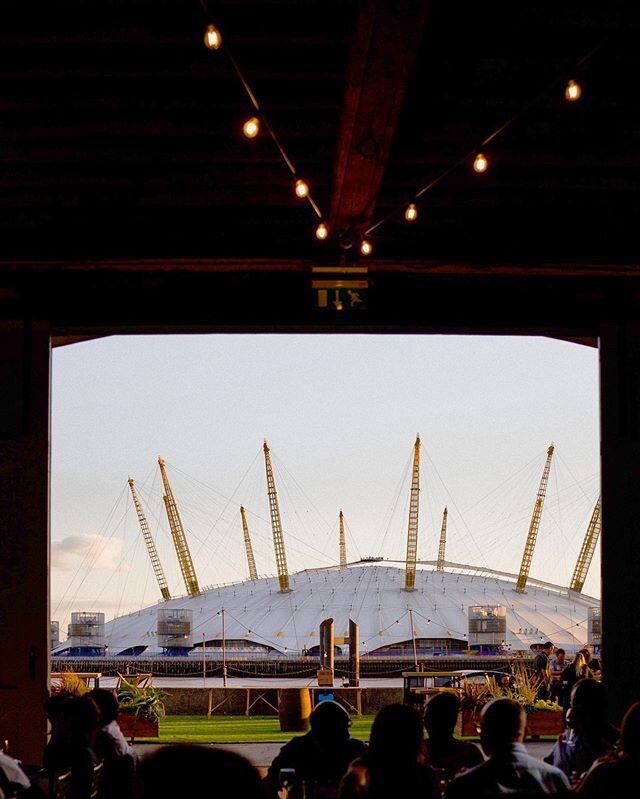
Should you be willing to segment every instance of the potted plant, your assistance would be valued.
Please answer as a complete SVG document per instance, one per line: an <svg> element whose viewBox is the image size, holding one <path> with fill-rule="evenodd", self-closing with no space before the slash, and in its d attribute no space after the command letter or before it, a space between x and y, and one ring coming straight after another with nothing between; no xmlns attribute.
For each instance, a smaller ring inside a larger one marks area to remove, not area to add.
<svg viewBox="0 0 640 799"><path fill-rule="evenodd" d="M461 703L459 734L463 736L476 736L482 707L492 699L502 697L514 700L522 704L527 714L526 738L536 739L543 735L558 735L564 730L564 712L560 705L549 700L537 699L538 685L537 678L528 672L522 664L518 664L514 671L511 683L506 687L498 684L494 677L488 676L486 682L481 684L463 681L459 691Z"/></svg>
<svg viewBox="0 0 640 799"><path fill-rule="evenodd" d="M130 680L120 674L116 690L119 706L118 723L125 737L132 740L136 737L159 737L159 718L165 714L164 701L164 694L156 688L147 680L142 683L135 677Z"/></svg>

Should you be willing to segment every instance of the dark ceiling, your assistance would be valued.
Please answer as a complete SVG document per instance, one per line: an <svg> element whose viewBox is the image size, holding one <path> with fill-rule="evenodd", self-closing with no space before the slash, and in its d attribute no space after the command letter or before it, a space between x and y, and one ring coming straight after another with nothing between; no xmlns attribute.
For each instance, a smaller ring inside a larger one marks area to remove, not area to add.
<svg viewBox="0 0 640 799"><path fill-rule="evenodd" d="M223 0L207 3L190 0L61 0L45 4L4 0L0 28L0 183L2 259L260 258L333 262L358 260L357 244L369 228L375 259L395 262L634 264L638 261L638 221L640 178L640 117L635 83L640 72L640 28L637 15L618 2L557 1L471 3L452 0L307 0ZM254 110L238 73L242 73L297 174L309 180L313 198L333 234L321 245L313 235L318 219L311 205L293 195L293 176L271 136L244 139L240 125ZM221 28L226 46L216 52L205 49L202 34L209 21ZM564 101L564 84L571 76L583 82L583 96L576 104ZM492 158L485 175L473 173L471 156L479 147ZM419 217L412 225L403 221L403 206L429 184L417 202Z"/></svg>

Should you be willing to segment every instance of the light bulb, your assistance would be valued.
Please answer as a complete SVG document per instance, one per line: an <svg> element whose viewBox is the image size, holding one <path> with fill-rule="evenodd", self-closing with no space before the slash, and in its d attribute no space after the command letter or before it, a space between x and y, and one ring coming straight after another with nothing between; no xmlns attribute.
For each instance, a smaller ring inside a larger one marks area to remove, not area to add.
<svg viewBox="0 0 640 799"><path fill-rule="evenodd" d="M565 88L565 98L567 101L574 102L581 98L581 88L580 84L573 80L569 80Z"/></svg>
<svg viewBox="0 0 640 799"><path fill-rule="evenodd" d="M481 173L486 171L488 167L488 161L485 155L481 153L478 153L474 161L473 167L476 172Z"/></svg>
<svg viewBox="0 0 640 799"><path fill-rule="evenodd" d="M307 196L309 192L309 188L307 183L301 179L297 179L295 186L295 193L299 198L303 198Z"/></svg>
<svg viewBox="0 0 640 799"><path fill-rule="evenodd" d="M253 138L257 136L259 132L260 128L260 123L258 117L252 117L245 121L243 128L243 132L246 138Z"/></svg>
<svg viewBox="0 0 640 799"><path fill-rule="evenodd" d="M325 223L320 223L316 229L315 233L316 237L320 240L325 240L328 236L328 229Z"/></svg>
<svg viewBox="0 0 640 799"><path fill-rule="evenodd" d="M405 213L405 219L410 222L416 219L418 214L416 205L412 203L407 206Z"/></svg>
<svg viewBox="0 0 640 799"><path fill-rule="evenodd" d="M361 244L360 249L361 254L366 255L370 255L372 251L372 247L370 243L370 242L366 240L367 239L363 240Z"/></svg>
<svg viewBox="0 0 640 799"><path fill-rule="evenodd" d="M222 41L222 37L220 32L214 24L209 24L205 32L204 39L205 44L208 49L217 50L221 45Z"/></svg>

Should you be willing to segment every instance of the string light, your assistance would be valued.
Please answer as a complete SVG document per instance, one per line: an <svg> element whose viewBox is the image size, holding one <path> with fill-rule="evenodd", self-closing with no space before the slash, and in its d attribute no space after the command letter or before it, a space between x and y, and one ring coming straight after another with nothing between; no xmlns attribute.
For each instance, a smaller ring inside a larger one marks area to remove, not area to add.
<svg viewBox="0 0 640 799"><path fill-rule="evenodd" d="M487 170L488 166L488 160L486 156L482 153L478 153L474 159L473 168L477 173L483 173Z"/></svg>
<svg viewBox="0 0 640 799"><path fill-rule="evenodd" d="M580 99L582 92L580 84L573 80L569 80L566 85L565 90L565 99L570 102L574 102Z"/></svg>
<svg viewBox="0 0 640 799"><path fill-rule="evenodd" d="M226 44L224 49L256 112L260 113L260 118L255 116L247 119L243 125L243 133L248 138L254 138L260 132L261 122L278 149L285 163L295 178L296 172L295 168L261 109L256 97ZM487 171L489 164L487 156L476 147L452 164L413 195L416 200L432 189L446 177L463 164L475 153L473 164L474 171L480 174ZM508 129L514 121L546 96L542 94L532 98L515 114L504 122L481 142L480 147L486 147L498 136ZM208 24L203 40L208 49L217 50L222 46L222 36L216 25ZM295 183L296 196L309 202L318 217L322 218L322 213L310 195L308 183L298 178ZM570 102L574 102L581 98L582 88L578 82L572 79L565 84L565 99ZM412 222L417 219L418 213L416 204L412 202L403 206L405 221ZM366 228L365 235L369 235L393 216L400 210L396 209ZM579 59L574 65L576 69L582 66L603 46L605 39ZM320 241L329 237L329 231L325 223L319 223L314 234ZM370 255L373 249L371 243L366 239L362 239L360 246L361 255Z"/></svg>
<svg viewBox="0 0 640 799"><path fill-rule="evenodd" d="M410 222L415 221L418 215L416 204L412 203L407 206L405 213L405 219Z"/></svg>
<svg viewBox="0 0 640 799"><path fill-rule="evenodd" d="M229 45L225 43L222 49L229 60L249 99L257 115L246 120L242 128L244 136L248 138L254 138L260 133L261 127L265 130L274 143L291 174L295 177L298 172L287 154L278 137L266 117L255 94L249 84L230 50ZM304 180L296 180L295 187L296 196L302 199L306 199L313 209L317 217L322 219L323 215L310 193L308 185ZM213 50L219 50L222 45L222 35L215 25L209 24L206 29L204 39L206 47ZM325 235L328 237L328 228ZM206 13L206 5L203 6Z"/></svg>
<svg viewBox="0 0 640 799"><path fill-rule="evenodd" d="M531 98L523 105L519 111L507 119L487 136L483 140L480 144L459 158L412 195L416 200L433 189L457 169L468 162L470 158L474 157L473 168L477 173L484 173L489 168L489 161L486 155L480 151L485 148L496 138L501 135L518 119L536 105L548 97L549 93L557 91L558 81L558 74L549 83L546 90L538 95ZM409 206L404 204L375 221L365 231L365 235L370 235L393 217L404 211L405 220L409 221ZM582 88L576 80L568 80L565 84L565 97L567 101L574 102L578 100L582 93ZM576 61L573 68L577 70L583 67L605 44L610 37L606 36L603 40Z"/></svg>
<svg viewBox="0 0 640 799"><path fill-rule="evenodd" d="M220 32L215 25L209 24L206 29L204 37L205 46L209 49L214 50L218 50L222 43L222 37Z"/></svg>
<svg viewBox="0 0 640 799"><path fill-rule="evenodd" d="M248 138L255 138L258 134L260 130L260 123L258 117L252 117L247 119L243 125L243 134Z"/></svg>
<svg viewBox="0 0 640 799"><path fill-rule="evenodd" d="M304 198L308 196L309 192L309 187L307 183L301 179L297 179L295 185L295 191L296 195L300 198Z"/></svg>

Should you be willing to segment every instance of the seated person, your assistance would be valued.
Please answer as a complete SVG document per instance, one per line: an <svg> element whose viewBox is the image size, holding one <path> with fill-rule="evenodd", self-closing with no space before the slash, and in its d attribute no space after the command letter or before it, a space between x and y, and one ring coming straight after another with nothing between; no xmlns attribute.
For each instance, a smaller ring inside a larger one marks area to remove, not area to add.
<svg viewBox="0 0 640 799"><path fill-rule="evenodd" d="M582 780L575 788L576 795L582 799L603 799L603 797L622 797L626 795L632 785L636 785L640 771L640 702L636 702L628 709L623 718L621 726L621 745L619 751L604 756L595 761Z"/></svg>
<svg viewBox="0 0 640 799"><path fill-rule="evenodd" d="M476 743L454 739L454 731L458 716L460 705L460 698L454 692L443 692L435 695L427 702L422 720L428 737L424 743L425 761L431 768L439 772L442 779L448 782L459 773L484 761L483 755Z"/></svg>
<svg viewBox="0 0 640 799"><path fill-rule="evenodd" d="M447 799L466 799L470 797L491 797L509 793L530 796L566 793L569 789L569 780L561 770L528 754L523 742L526 724L526 712L519 702L506 698L497 698L484 705L481 716L481 745L488 759L483 763L472 768L455 777L449 785L446 792Z"/></svg>
<svg viewBox="0 0 640 799"><path fill-rule="evenodd" d="M50 779L56 774L71 770L70 799L86 799L90 796L93 780L94 768L100 761L90 745L90 738L98 723L99 713L97 705L88 694L78 696L65 696L59 699L52 697L45 705L51 721L51 737L44 750L43 757L43 765Z"/></svg>
<svg viewBox="0 0 640 799"><path fill-rule="evenodd" d="M339 799L435 799L440 794L434 772L424 761L423 753L424 731L420 713L411 705L393 703L380 708L372 724L368 751L352 762L341 782L338 795Z"/></svg>
<svg viewBox="0 0 640 799"><path fill-rule="evenodd" d="M317 704L309 716L310 730L304 736L296 736L284 745L269 767L264 781L269 796L276 797L280 787L279 774L281 768L293 768L296 772L296 786L301 786L302 782L321 789L329 789L336 791L341 779L353 759L366 752L366 743L350 736L349 729L351 723L348 712L338 703L332 700L324 700Z"/></svg>
<svg viewBox="0 0 640 799"><path fill-rule="evenodd" d="M33 784L23 769L20 762L4 752L0 751L0 795L3 795L5 799L10 799L15 796L21 799L43 799L44 793L37 784Z"/></svg>
<svg viewBox="0 0 640 799"><path fill-rule="evenodd" d="M222 747L194 744L174 744L162 746L141 757L136 772L134 792L136 799L177 799L181 797L195 797L211 795L217 797L236 797L240 799L263 799L262 782L258 769L245 757Z"/></svg>
<svg viewBox="0 0 640 799"><path fill-rule="evenodd" d="M558 738L550 754L544 760L558 767L568 776L581 775L588 770L594 761L614 748L619 738L619 730L608 722L604 684L591 679L584 678L577 681L571 692L569 709L567 713L567 728Z"/></svg>
<svg viewBox="0 0 640 799"><path fill-rule="evenodd" d="M117 722L119 707L118 699L113 691L102 688L96 688L89 692L89 696L96 702L99 712L99 722L91 737L91 747L104 764L103 782L101 788L101 799L126 799L131 794L136 763L134 750L127 742Z"/></svg>

